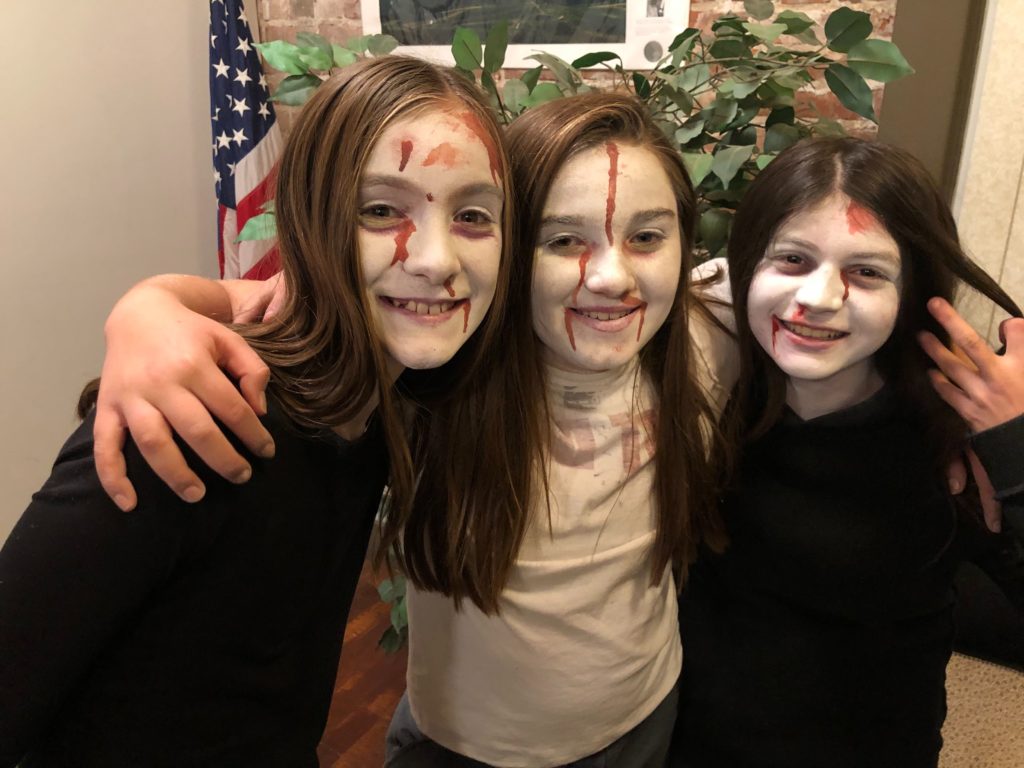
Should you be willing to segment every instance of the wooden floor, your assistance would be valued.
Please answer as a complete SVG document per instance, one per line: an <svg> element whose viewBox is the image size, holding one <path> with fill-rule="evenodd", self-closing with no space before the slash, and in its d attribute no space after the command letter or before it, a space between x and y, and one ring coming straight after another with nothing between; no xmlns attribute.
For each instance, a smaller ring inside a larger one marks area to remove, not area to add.
<svg viewBox="0 0 1024 768"><path fill-rule="evenodd" d="M390 624L389 607L380 600L376 590L378 578L365 566L355 596L347 627L341 660L328 722L318 750L321 768L375 768L383 763L384 739L392 713L405 688L406 653L404 648L398 653L388 655L377 646L379 638Z"/></svg>

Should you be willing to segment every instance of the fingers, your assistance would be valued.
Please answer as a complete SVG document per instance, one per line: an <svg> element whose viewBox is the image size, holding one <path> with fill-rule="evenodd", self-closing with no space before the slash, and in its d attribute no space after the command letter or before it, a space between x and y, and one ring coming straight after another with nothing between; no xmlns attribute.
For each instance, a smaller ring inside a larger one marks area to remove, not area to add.
<svg viewBox="0 0 1024 768"><path fill-rule="evenodd" d="M927 306L930 313L949 334L951 339L967 356L982 374L986 374L991 365L995 355L987 343L955 310L946 300L937 297L929 300Z"/></svg>
<svg viewBox="0 0 1024 768"><path fill-rule="evenodd" d="M931 332L923 332L918 335L919 344L940 369L946 378L965 390L968 390L978 385L980 378L979 373L964 363L959 357L946 347Z"/></svg>
<svg viewBox="0 0 1024 768"><path fill-rule="evenodd" d="M268 285L273 281L273 296L263 316L264 320L268 320L278 314L283 307L287 297L287 285L282 272L268 279Z"/></svg>
<svg viewBox="0 0 1024 768"><path fill-rule="evenodd" d="M951 460L947 468L947 479L950 492L953 495L958 495L963 491L966 486L967 472L967 467L962 457L958 456Z"/></svg>
<svg viewBox="0 0 1024 768"><path fill-rule="evenodd" d="M974 451L968 448L966 452L973 476L978 487L982 508L983 515L987 528L996 533L1001 532L1002 512L1001 506L995 497L995 491L983 466Z"/></svg>
<svg viewBox="0 0 1024 768"><path fill-rule="evenodd" d="M1007 352L1020 350L1024 349L1024 318L1008 318L1000 323L999 328L999 337L1001 341L1007 348Z"/></svg>
<svg viewBox="0 0 1024 768"><path fill-rule="evenodd" d="M128 512L135 508L138 500L133 486L127 476L126 465L122 451L125 438L125 426L114 411L98 403L94 425L94 462L100 482L105 491L123 512Z"/></svg>
<svg viewBox="0 0 1024 768"><path fill-rule="evenodd" d="M205 486L198 476L189 468L180 450L174 441L167 423L159 411L143 401L135 401L125 412L125 419L134 440L142 456L156 474L181 498L186 502L193 503L200 500L205 493Z"/></svg>
<svg viewBox="0 0 1024 768"><path fill-rule="evenodd" d="M270 377L270 370L259 356L239 335L221 327L214 338L219 365L238 381L246 400L256 414L262 415L266 414L266 405L265 390ZM258 448L258 444L245 443L258 455L264 455ZM269 432L262 430L264 439L260 443L270 440ZM231 423L224 421L231 427Z"/></svg>

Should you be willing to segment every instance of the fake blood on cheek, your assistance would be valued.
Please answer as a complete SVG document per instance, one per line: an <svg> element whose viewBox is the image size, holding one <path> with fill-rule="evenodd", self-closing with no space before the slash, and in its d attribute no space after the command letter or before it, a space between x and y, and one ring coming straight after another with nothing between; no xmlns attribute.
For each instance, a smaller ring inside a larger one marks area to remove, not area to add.
<svg viewBox="0 0 1024 768"><path fill-rule="evenodd" d="M400 225L394 239L395 245L395 253L391 265L401 262L405 262L409 256L407 246L410 236L417 230L414 224L410 219L404 219Z"/></svg>

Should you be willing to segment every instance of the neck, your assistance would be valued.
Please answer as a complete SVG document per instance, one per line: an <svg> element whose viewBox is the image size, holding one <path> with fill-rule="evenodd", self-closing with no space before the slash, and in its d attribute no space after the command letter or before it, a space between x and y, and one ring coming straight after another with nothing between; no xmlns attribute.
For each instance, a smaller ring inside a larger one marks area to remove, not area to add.
<svg viewBox="0 0 1024 768"><path fill-rule="evenodd" d="M825 379L813 380L787 378L786 404L804 421L848 408L865 401L881 389L884 381L871 363L867 361L862 365L849 368Z"/></svg>

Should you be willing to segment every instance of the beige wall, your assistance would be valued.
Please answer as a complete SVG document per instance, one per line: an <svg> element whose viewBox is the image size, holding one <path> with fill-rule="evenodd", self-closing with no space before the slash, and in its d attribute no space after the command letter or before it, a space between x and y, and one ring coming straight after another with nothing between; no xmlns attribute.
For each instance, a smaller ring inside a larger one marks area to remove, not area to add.
<svg viewBox="0 0 1024 768"><path fill-rule="evenodd" d="M208 58L208 7L206 2L111 0L93 2L6 0L0 8L6 66L0 85L0 262L3 266L2 327L5 331L0 376L0 541L4 540L33 492L45 478L58 449L74 425L73 406L82 383L99 372L102 353L102 322L115 299L142 276L170 271L214 274L216 267L207 74Z"/></svg>
<svg viewBox="0 0 1024 768"><path fill-rule="evenodd" d="M954 203L962 238L970 253L1020 304L1024 299L1024 200L1020 193L1024 175L1024 84L1020 77L1020 51L1024 49L1024 0L989 0L959 179ZM992 309L991 304L974 295L965 297L960 306L971 323L995 342L999 322L1005 315Z"/></svg>

